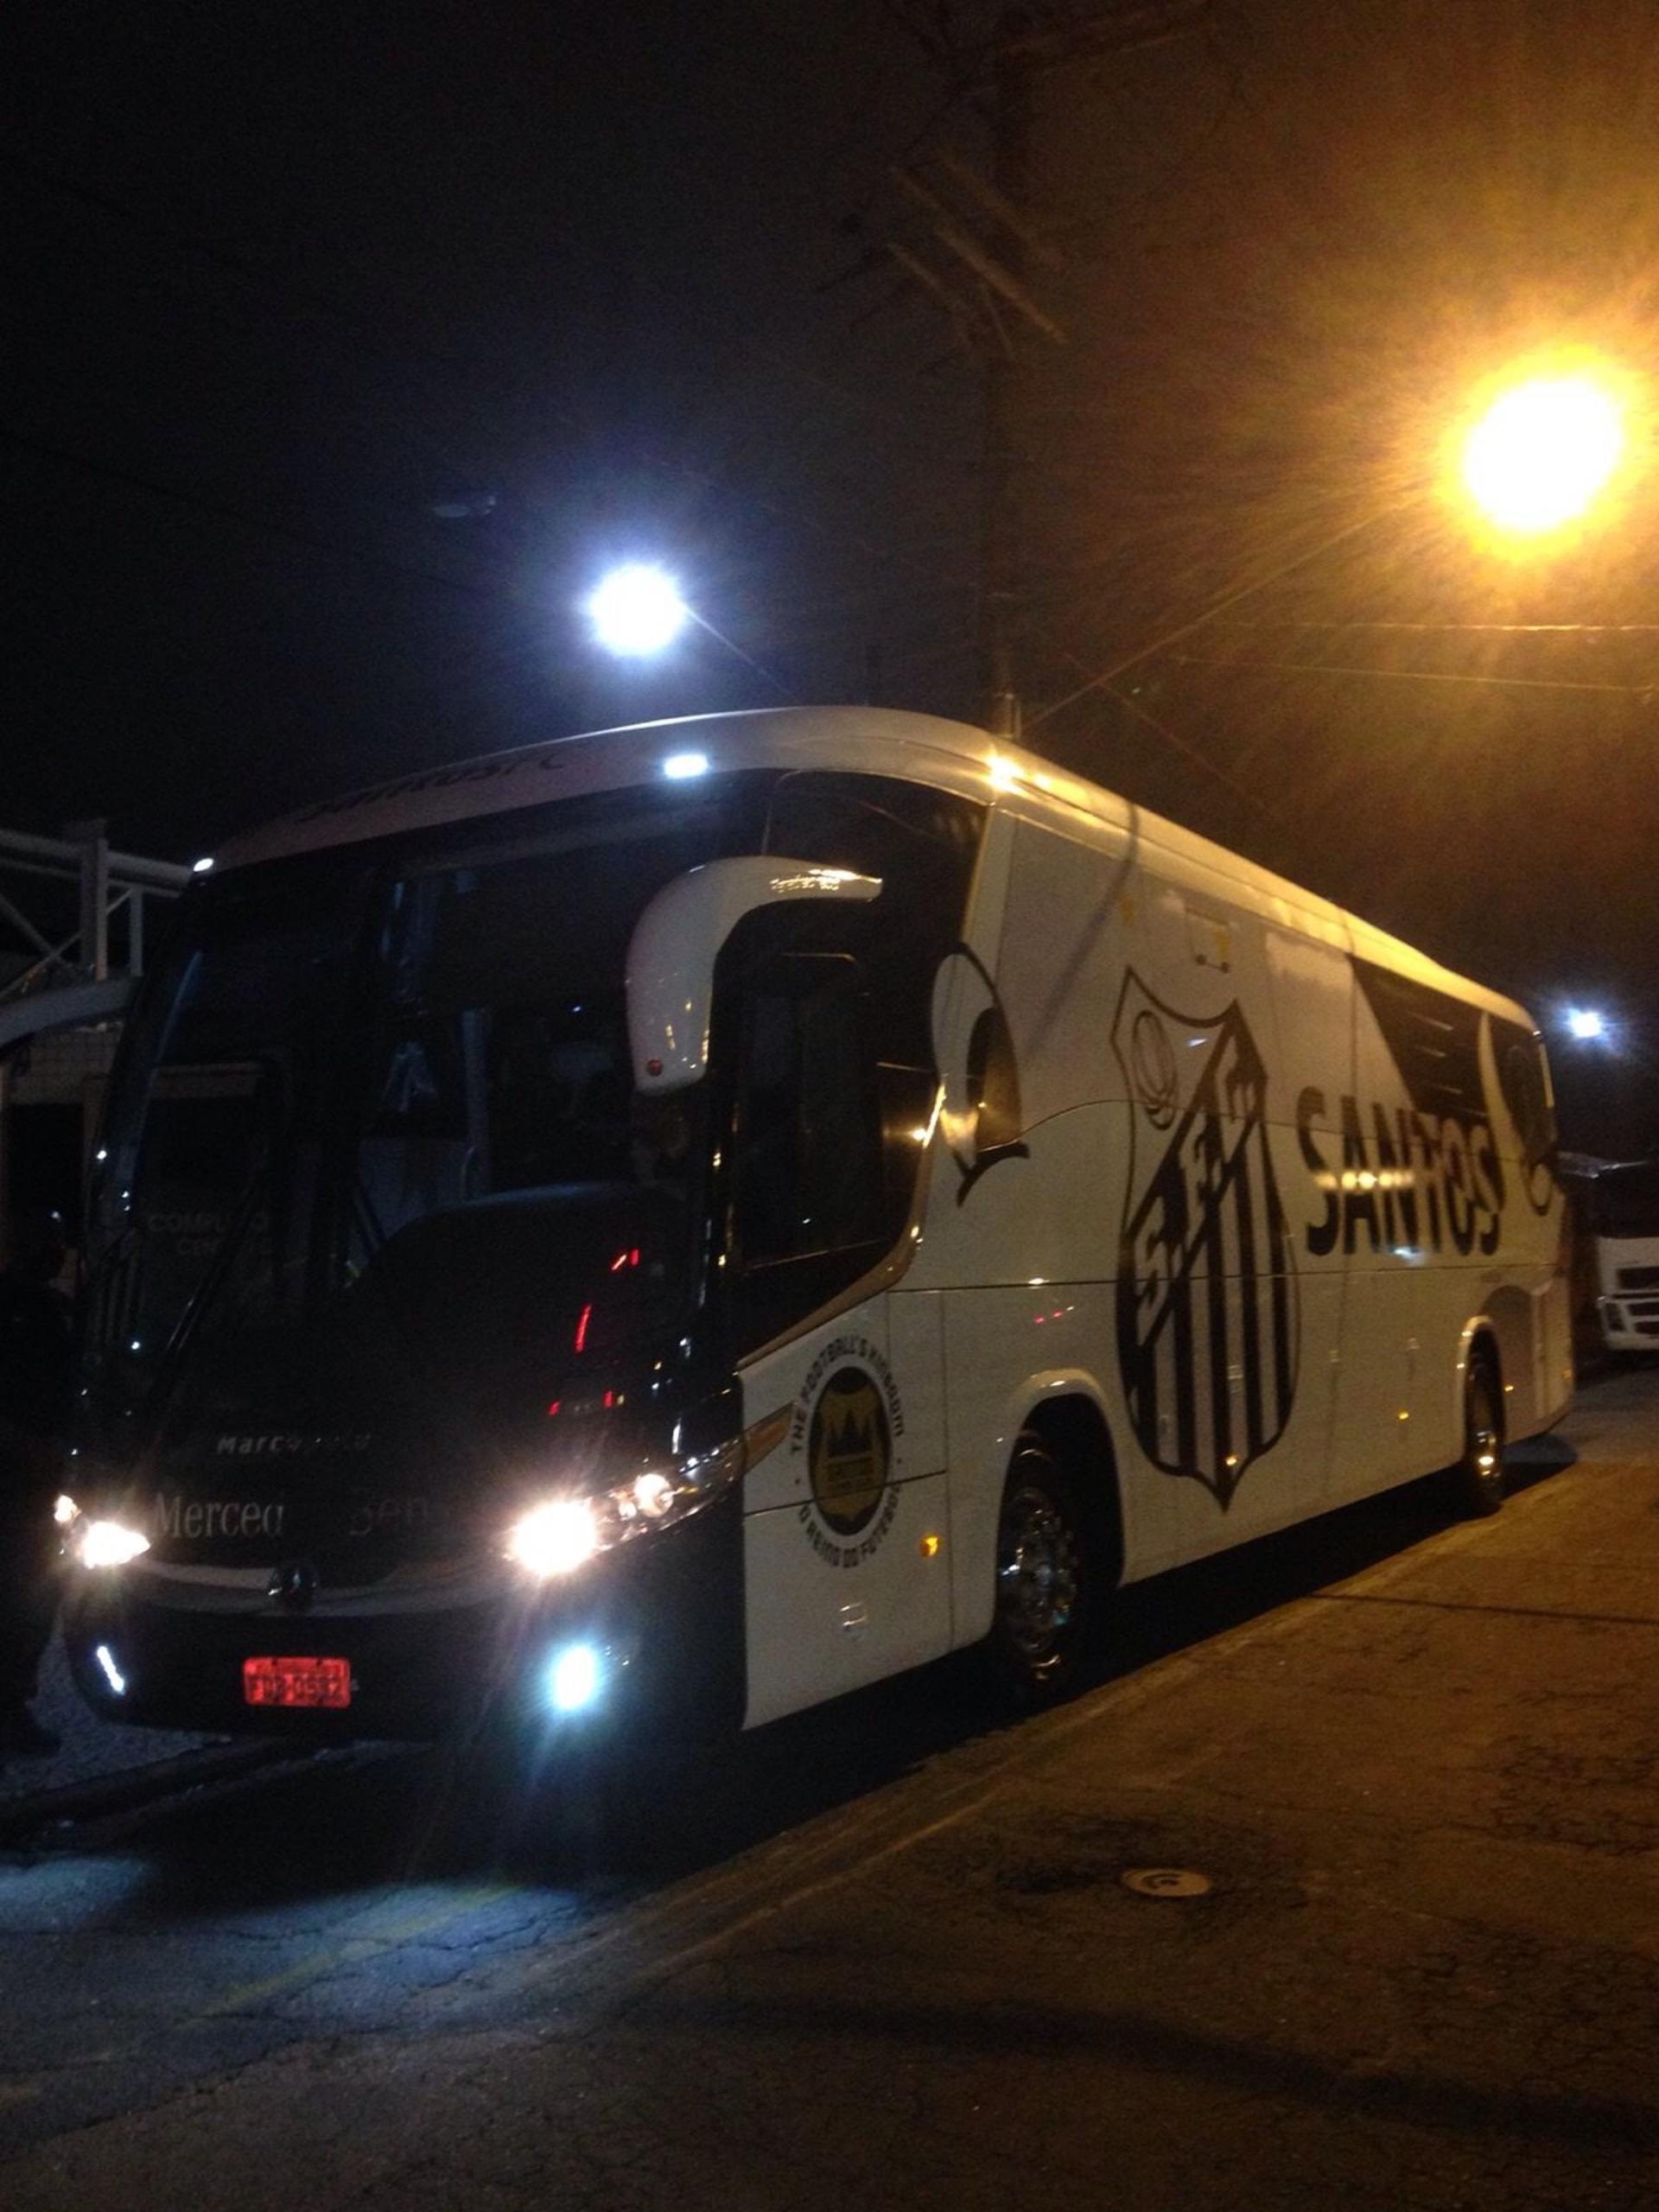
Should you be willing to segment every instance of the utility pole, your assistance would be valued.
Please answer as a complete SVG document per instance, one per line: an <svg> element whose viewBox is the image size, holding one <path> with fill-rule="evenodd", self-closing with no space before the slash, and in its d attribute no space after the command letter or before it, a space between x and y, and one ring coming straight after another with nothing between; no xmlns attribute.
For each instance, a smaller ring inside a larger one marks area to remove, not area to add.
<svg viewBox="0 0 1659 2212"><path fill-rule="evenodd" d="M1014 430L1019 419L1020 355L999 323L986 353L981 519L980 605L982 683L986 724L994 734L1018 742L1021 730L1017 645L1022 619L1022 512ZM1032 121L1032 60L1020 37L1027 25L1023 10L1006 5L999 13L995 38L992 84L993 122L992 170L995 194L1017 219L1001 239L1001 264L1019 289L1024 290L1027 256L1023 231L1030 179Z"/></svg>
<svg viewBox="0 0 1659 2212"><path fill-rule="evenodd" d="M945 310L960 346L979 370L982 396L978 568L978 677L983 720L993 734L1017 741L1020 733L1020 649L1025 624L1022 461L1018 442L1024 356L1033 333L1054 345L1065 342L1065 333L1031 290L1027 276L1033 262L1052 273L1064 266L1063 257L1033 229L1028 219L1036 74L1046 57L1025 7L1004 0L988 51L976 74L982 105L990 120L988 172L941 151L937 159L946 181L938 189L912 168L894 169L895 182L919 213L926 232L924 251L890 238L887 250L908 280Z"/></svg>
<svg viewBox="0 0 1659 2212"><path fill-rule="evenodd" d="M996 266L981 268L991 331L985 345L981 556L981 656L984 718L991 734L1018 742L1023 720L1020 677L1027 620L1022 455L1018 446L1024 355L1007 324L1008 307L1052 342L1064 343L1065 332L1039 306L1027 286L1033 259L1052 272L1065 263L1033 226L1030 213L1034 96L1039 73L1103 55L1120 55L1178 37L1199 22L1211 0L1107 0L1073 20L1046 24L1017 0L1003 0L993 33L989 83L991 190L951 163L953 177L972 193L998 226Z"/></svg>
<svg viewBox="0 0 1659 2212"><path fill-rule="evenodd" d="M943 310L959 348L977 370L982 395L978 563L978 672L982 717L992 734L1016 742L1022 730L1020 670L1028 624L1023 454L1020 446L1025 364L1033 337L1062 345L1066 332L1042 304L1040 271L1058 272L1065 260L1031 219L1035 100L1042 78L1078 62L1112 58L1179 38L1199 26L1212 0L1085 0L1077 10L1034 9L1019 0L1000 0L990 41L969 54L940 39L935 24L918 33L932 60L957 73L960 98L989 124L988 158L983 169L939 149L926 162L894 168L890 174L913 212L911 237L887 236L844 275L861 275L885 257L900 271L900 286ZM944 182L929 181L923 169L943 172Z"/></svg>

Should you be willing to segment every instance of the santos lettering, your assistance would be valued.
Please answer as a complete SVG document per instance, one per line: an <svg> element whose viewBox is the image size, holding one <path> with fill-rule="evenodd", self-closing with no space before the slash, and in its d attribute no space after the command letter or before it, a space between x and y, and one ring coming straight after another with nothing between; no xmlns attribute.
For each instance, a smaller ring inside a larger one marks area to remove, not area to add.
<svg viewBox="0 0 1659 2212"><path fill-rule="evenodd" d="M1369 1130L1358 1100L1344 1094L1340 1102L1342 1156L1339 1172L1322 1153L1314 1124L1327 1114L1325 1093L1313 1085L1300 1090L1297 1106L1297 1131L1302 1158L1325 1199L1324 1215L1306 1230L1307 1249L1316 1257L1332 1253L1339 1237L1344 1255L1353 1255L1363 1236L1368 1251L1398 1249L1492 1255L1500 1240L1505 1192L1502 1167L1490 1127L1372 1103Z"/></svg>

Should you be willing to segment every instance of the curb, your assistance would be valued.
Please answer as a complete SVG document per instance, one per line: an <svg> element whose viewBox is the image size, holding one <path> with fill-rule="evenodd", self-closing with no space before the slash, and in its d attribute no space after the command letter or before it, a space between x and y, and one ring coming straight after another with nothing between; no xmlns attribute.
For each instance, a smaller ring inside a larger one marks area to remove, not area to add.
<svg viewBox="0 0 1659 2212"><path fill-rule="evenodd" d="M15 1848L41 1837L45 1831L124 1813L199 1785L233 1778L272 1764L294 1760L295 1746L273 1741L229 1742L177 1755L111 1776L51 1788L0 1802L0 1847Z"/></svg>

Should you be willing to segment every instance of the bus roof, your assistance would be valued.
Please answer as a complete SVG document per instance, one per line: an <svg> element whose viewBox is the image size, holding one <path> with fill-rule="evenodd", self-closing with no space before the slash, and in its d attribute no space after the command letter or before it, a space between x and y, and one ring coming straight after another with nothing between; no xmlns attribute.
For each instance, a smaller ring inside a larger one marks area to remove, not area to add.
<svg viewBox="0 0 1659 2212"><path fill-rule="evenodd" d="M302 808L236 839L214 858L216 868L226 868L360 842L593 792L745 769L812 767L899 777L1003 805L1074 836L1104 831L1128 835L1192 867L1223 876L1253 905L1294 926L1318 924L1342 934L1353 951L1532 1028L1531 1019L1518 1004L1448 969L1330 901L1063 768L962 722L920 713L856 706L791 708L677 718L567 736L410 772Z"/></svg>

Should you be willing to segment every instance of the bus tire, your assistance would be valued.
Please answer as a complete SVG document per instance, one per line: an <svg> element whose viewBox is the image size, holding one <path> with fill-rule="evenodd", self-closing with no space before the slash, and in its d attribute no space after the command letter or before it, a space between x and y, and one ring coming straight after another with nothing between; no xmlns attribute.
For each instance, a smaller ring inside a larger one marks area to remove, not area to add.
<svg viewBox="0 0 1659 2212"><path fill-rule="evenodd" d="M1096 1549L1075 1479L1042 1437L1028 1430L1019 1437L1006 1480L998 1525L993 1625L984 1649L997 1702L1020 1710L1058 1698L1075 1685L1088 1649L1096 1584Z"/></svg>
<svg viewBox="0 0 1659 2212"><path fill-rule="evenodd" d="M1503 1393L1494 1360L1488 1351L1472 1349L1466 1362L1464 1394L1464 1446L1460 1458L1446 1473L1451 1503L1465 1517L1489 1517L1498 1511L1503 1501L1506 1478L1503 1465L1504 1432Z"/></svg>

